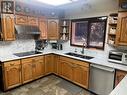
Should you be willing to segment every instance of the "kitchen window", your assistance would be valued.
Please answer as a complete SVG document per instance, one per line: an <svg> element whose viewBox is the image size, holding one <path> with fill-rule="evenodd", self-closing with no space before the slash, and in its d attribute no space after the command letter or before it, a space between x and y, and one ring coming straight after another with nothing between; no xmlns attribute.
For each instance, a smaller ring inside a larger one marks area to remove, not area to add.
<svg viewBox="0 0 127 95"><path fill-rule="evenodd" d="M76 19L72 20L71 39L71 45L73 46L77 46L82 47L84 43L85 43L85 44L87 48L91 48L104 49L105 39L106 29L107 21L107 17L105 16L103 17L96 17L92 18Z"/></svg>

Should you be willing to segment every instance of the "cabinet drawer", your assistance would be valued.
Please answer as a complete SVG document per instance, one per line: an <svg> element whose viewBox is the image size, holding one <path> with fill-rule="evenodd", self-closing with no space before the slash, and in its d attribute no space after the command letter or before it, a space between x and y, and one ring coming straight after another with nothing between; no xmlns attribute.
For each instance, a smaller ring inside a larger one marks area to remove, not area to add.
<svg viewBox="0 0 127 95"><path fill-rule="evenodd" d="M72 63L83 66L88 67L89 67L89 65L90 63L85 62L77 60L71 58L63 57L61 55L60 60L62 60Z"/></svg>
<svg viewBox="0 0 127 95"><path fill-rule="evenodd" d="M37 62L44 62L44 56L36 56L38 57L34 57L33 60Z"/></svg>
<svg viewBox="0 0 127 95"><path fill-rule="evenodd" d="M6 62L4 63L4 67L6 67L18 65L20 64L20 60L15 60L17 61L12 61Z"/></svg>
<svg viewBox="0 0 127 95"><path fill-rule="evenodd" d="M38 18L34 17L28 17L28 23L29 25L38 26Z"/></svg>
<svg viewBox="0 0 127 95"><path fill-rule="evenodd" d="M22 64L24 64L31 63L32 65L33 58L25 58L27 59L23 59L21 60Z"/></svg>
<svg viewBox="0 0 127 95"><path fill-rule="evenodd" d="M21 25L27 25L28 19L28 17L26 16L20 15L16 15L15 19L15 23Z"/></svg>

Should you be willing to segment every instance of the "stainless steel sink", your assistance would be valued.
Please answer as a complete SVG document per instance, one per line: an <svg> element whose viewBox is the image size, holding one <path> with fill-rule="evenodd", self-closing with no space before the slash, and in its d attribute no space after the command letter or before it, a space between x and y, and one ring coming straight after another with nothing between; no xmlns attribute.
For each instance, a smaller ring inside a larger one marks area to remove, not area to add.
<svg viewBox="0 0 127 95"><path fill-rule="evenodd" d="M72 56L85 59L89 60L93 58L94 58L94 57L83 55L71 52L67 53L64 54Z"/></svg>

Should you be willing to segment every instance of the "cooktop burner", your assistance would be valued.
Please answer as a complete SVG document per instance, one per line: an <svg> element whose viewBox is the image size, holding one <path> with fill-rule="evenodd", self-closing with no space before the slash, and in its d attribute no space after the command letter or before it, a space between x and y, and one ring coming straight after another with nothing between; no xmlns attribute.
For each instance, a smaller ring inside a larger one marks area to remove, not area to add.
<svg viewBox="0 0 127 95"><path fill-rule="evenodd" d="M43 52L34 51L31 51L27 52L15 53L13 54L19 57L27 56L31 55L40 54Z"/></svg>

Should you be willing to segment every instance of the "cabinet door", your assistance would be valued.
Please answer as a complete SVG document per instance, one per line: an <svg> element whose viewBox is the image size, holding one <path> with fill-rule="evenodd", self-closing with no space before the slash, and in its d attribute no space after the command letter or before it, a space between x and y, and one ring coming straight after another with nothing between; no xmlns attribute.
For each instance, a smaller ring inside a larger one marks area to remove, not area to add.
<svg viewBox="0 0 127 95"><path fill-rule="evenodd" d="M59 61L59 56L57 55L53 55L53 57L54 61L53 59L54 67L54 72L57 76L58 74L58 68L59 68L61 67L58 67Z"/></svg>
<svg viewBox="0 0 127 95"><path fill-rule="evenodd" d="M53 60L54 62L53 55L51 53L50 55L46 55L45 58L45 74L49 74L54 72L54 64Z"/></svg>
<svg viewBox="0 0 127 95"><path fill-rule="evenodd" d="M22 59L22 82L25 83L26 83L33 80L33 64L32 63L33 59L32 58L28 58L26 59Z"/></svg>
<svg viewBox="0 0 127 95"><path fill-rule="evenodd" d="M38 18L34 17L29 17L28 15L28 25L37 26L38 26Z"/></svg>
<svg viewBox="0 0 127 95"><path fill-rule="evenodd" d="M12 14L2 14L2 31L3 35L2 36L3 40L5 40L10 41L15 40L15 35L14 22L14 15Z"/></svg>
<svg viewBox="0 0 127 95"><path fill-rule="evenodd" d="M59 20L55 19L49 19L48 22L48 39L52 40L57 39L59 39Z"/></svg>
<svg viewBox="0 0 127 95"><path fill-rule="evenodd" d="M42 56L38 56L40 57L34 57L33 62L33 73L34 79L35 79L39 78L43 76L45 71L44 70L44 57Z"/></svg>
<svg viewBox="0 0 127 95"><path fill-rule="evenodd" d="M115 81L115 85L116 87L125 76L126 76L127 72L122 71L118 70L116 72Z"/></svg>
<svg viewBox="0 0 127 95"><path fill-rule="evenodd" d="M75 65L72 67L74 67L73 70L73 81L79 84L80 85L81 85L86 88L88 88L89 78L89 68L88 68L84 66L77 65L73 64Z"/></svg>
<svg viewBox="0 0 127 95"><path fill-rule="evenodd" d="M73 69L72 64L66 61L60 60L60 64L62 64L62 76L70 80L72 80L73 74Z"/></svg>
<svg viewBox="0 0 127 95"><path fill-rule="evenodd" d="M20 25L28 25L28 17L26 16L20 15L16 15L15 18L15 24Z"/></svg>
<svg viewBox="0 0 127 95"><path fill-rule="evenodd" d="M12 61L4 63L5 64L9 66L5 66L4 69L4 82L5 80L4 85L4 89L7 90L14 87L21 85L21 67L19 59L18 61Z"/></svg>
<svg viewBox="0 0 127 95"><path fill-rule="evenodd" d="M39 27L41 34L40 35L40 39L47 39L47 20L42 18L42 20L40 17L39 22Z"/></svg>
<svg viewBox="0 0 127 95"><path fill-rule="evenodd" d="M118 21L117 30L116 43L118 45L127 45L127 27L126 29L127 25L127 12L122 12L118 14Z"/></svg>

